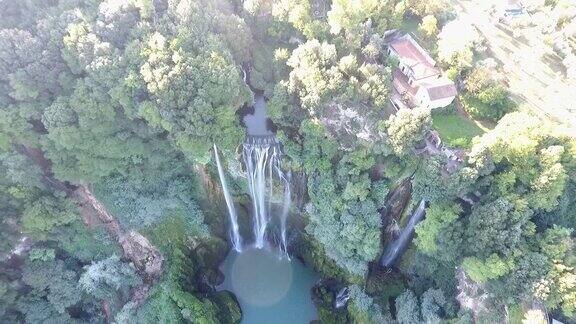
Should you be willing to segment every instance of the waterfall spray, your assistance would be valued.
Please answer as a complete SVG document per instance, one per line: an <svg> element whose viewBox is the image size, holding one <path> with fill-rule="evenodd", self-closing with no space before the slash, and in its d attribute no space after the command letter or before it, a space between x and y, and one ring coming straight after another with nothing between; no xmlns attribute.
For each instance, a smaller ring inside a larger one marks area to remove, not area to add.
<svg viewBox="0 0 576 324"><path fill-rule="evenodd" d="M265 176L266 166L268 159L268 149L260 146L245 145L244 146L244 158L246 165L248 186L253 205L253 218L254 244L256 248L260 248L264 247L267 223L269 219L268 217L266 205L266 185Z"/></svg>
<svg viewBox="0 0 576 324"><path fill-rule="evenodd" d="M230 219L230 238L232 243L232 247L238 252L242 252L242 240L239 232L239 228L237 220L237 216L233 201L228 189L226 181L224 172L220 161L218 151L216 146L214 143L214 151L217 167L222 188Z"/></svg>
<svg viewBox="0 0 576 324"><path fill-rule="evenodd" d="M388 268L392 267L404 251L407 245L410 241L414 233L415 227L422 219L425 216L426 202L423 198L416 209L413 213L408 223L404 228L398 238L389 244L382 256L380 262L384 267Z"/></svg>
<svg viewBox="0 0 576 324"><path fill-rule="evenodd" d="M246 168L249 192L253 202L254 244L256 248L263 248L266 242L267 228L271 218L270 213L272 209L272 200L274 192L275 176L277 177L283 187L283 192L284 196L283 201L282 211L279 217L279 235L280 239L279 246L283 256L287 256L286 229L286 220L290 207L291 202L290 191L290 174L285 174L280 165L281 152L277 142L274 137L253 137L243 145L243 155Z"/></svg>

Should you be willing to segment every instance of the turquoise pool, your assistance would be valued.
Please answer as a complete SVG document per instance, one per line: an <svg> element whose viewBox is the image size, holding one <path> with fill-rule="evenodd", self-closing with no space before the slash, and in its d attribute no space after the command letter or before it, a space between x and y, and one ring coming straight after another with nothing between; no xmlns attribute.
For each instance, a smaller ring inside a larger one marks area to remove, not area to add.
<svg viewBox="0 0 576 324"><path fill-rule="evenodd" d="M220 289L232 291L237 297L243 312L241 324L307 324L311 321L317 319L317 312L312 302L310 290L319 277L316 273L302 264L299 260L280 259L275 251L264 249L249 249L239 254L234 251L230 252L222 266L226 279Z"/></svg>

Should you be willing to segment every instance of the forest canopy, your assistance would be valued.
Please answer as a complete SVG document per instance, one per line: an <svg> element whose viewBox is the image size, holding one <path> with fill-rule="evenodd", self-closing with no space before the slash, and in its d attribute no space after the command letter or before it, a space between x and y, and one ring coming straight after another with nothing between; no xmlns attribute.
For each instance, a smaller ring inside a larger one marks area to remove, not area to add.
<svg viewBox="0 0 576 324"><path fill-rule="evenodd" d="M576 321L576 260L574 256L574 229L576 222L576 138L565 126L518 111L508 92L485 66L476 65L480 37L474 29L459 30L448 1L374 0L353 1L223 0L0 0L0 323L105 323L239 323L243 313L234 295L214 288L224 279L219 267L230 249L226 209L211 148L216 145L222 153L233 198L245 215L251 209L245 169L239 156L246 133L242 119L257 93L265 96L269 123L282 147L282 167L293 174L289 253L316 271L321 278L312 291L320 323L492 323L539 316L544 308L551 317L570 323ZM432 111L426 107L396 110L390 103L393 75L399 63L388 51L390 37L415 22L439 67L452 74L463 92L459 115L489 120L491 125L462 148L443 143L435 149L428 149L436 131L434 120L457 105ZM424 200L426 217L414 227L414 238L393 268L383 269L378 259L409 223L411 212ZM335 312L333 296L345 286L350 295L346 307Z"/></svg>

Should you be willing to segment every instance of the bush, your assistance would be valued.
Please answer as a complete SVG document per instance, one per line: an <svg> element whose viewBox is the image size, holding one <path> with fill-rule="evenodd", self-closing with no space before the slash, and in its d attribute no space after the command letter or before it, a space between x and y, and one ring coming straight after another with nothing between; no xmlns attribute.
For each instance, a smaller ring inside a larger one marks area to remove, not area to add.
<svg viewBox="0 0 576 324"><path fill-rule="evenodd" d="M457 110L455 102L453 101L452 103L447 106L433 109L432 114L433 119L435 115L449 115L457 113Z"/></svg>
<svg viewBox="0 0 576 324"><path fill-rule="evenodd" d="M492 88L484 91L478 96L467 94L462 95L460 99L466 111L474 118L485 119L496 122L506 114L514 110L515 106L514 102L508 98L508 92L504 89Z"/></svg>
<svg viewBox="0 0 576 324"><path fill-rule="evenodd" d="M476 118L489 119L487 120L497 121L507 113L512 111L515 107L514 102L509 97L510 95L506 88L499 83L493 78L492 73L488 67L480 67L473 70L466 79L465 84L466 93L460 97L464 107L469 114Z"/></svg>

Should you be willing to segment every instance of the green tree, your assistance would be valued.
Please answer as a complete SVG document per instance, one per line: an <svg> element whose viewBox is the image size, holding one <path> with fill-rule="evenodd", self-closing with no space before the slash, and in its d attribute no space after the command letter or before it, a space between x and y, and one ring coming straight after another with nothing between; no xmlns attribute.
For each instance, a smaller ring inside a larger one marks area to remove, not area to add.
<svg viewBox="0 0 576 324"><path fill-rule="evenodd" d="M23 232L38 240L45 240L54 232L57 227L68 225L78 220L78 215L75 209L75 206L72 201L56 197L44 196L24 207L22 218L22 226Z"/></svg>
<svg viewBox="0 0 576 324"><path fill-rule="evenodd" d="M430 111L423 108L419 108L417 109L402 109L388 119L385 123L385 127L390 145L396 154L402 156L406 155L418 144L423 141L425 136L431 127Z"/></svg>
<svg viewBox="0 0 576 324"><path fill-rule="evenodd" d="M23 282L34 289L34 292L48 302L54 310L61 314L65 314L67 308L79 302L81 297L76 290L77 276L75 272L66 268L65 263L61 260L52 260L48 261L32 261L27 263L23 273Z"/></svg>
<svg viewBox="0 0 576 324"><path fill-rule="evenodd" d="M545 300L548 307L555 309L559 309L568 317L574 316L576 309L576 272L574 268L561 263L555 263L548 274L536 287L537 296Z"/></svg>
<svg viewBox="0 0 576 324"><path fill-rule="evenodd" d="M416 296L411 290L407 290L397 297L395 302L396 306L396 318L400 324L416 324L421 322L420 315L420 307Z"/></svg>
<svg viewBox="0 0 576 324"><path fill-rule="evenodd" d="M419 250L429 255L434 255L438 250L437 240L439 236L442 236L445 228L455 221L458 217L458 215L461 211L460 207L456 205L433 205L426 210L426 218L416 226L416 238L415 243Z"/></svg>
<svg viewBox="0 0 576 324"><path fill-rule="evenodd" d="M446 163L446 159L441 156L432 156L420 164L414 175L413 188L413 197L418 200L423 199L432 203L444 203L464 194L468 191L471 184L475 179L475 172L465 168L460 169L453 173L448 173L445 167Z"/></svg>
<svg viewBox="0 0 576 324"><path fill-rule="evenodd" d="M480 67L473 70L466 79L465 86L468 93L463 95L463 103L467 111L474 117L488 119L496 121L507 113L512 111L515 106L514 102L510 99L510 95L506 88L497 81L492 78L490 69L486 67Z"/></svg>
<svg viewBox="0 0 576 324"><path fill-rule="evenodd" d="M446 23L438 35L438 55L439 61L446 64L454 67L459 71L472 66L473 54L475 46L480 42L480 36L474 27L470 24L461 20L453 20L453 21Z"/></svg>
<svg viewBox="0 0 576 324"><path fill-rule="evenodd" d="M332 1L331 8L327 15L327 19L331 34L343 34L346 39L346 45L354 47L359 47L364 37L367 36L368 26L372 27L372 23L377 31L383 32L396 26L398 18L394 10L394 1L386 1L368 0L357 2L356 3L342 0Z"/></svg>
<svg viewBox="0 0 576 324"><path fill-rule="evenodd" d="M438 23L436 17L432 15L427 15L422 18L422 21L419 26L419 29L424 35L425 36L429 38L435 38L439 31L438 28Z"/></svg>
<svg viewBox="0 0 576 324"><path fill-rule="evenodd" d="M272 15L278 20L289 24L294 28L302 33L309 38L316 38L328 33L328 27L326 23L319 20L313 20L311 4L309 0L299 0L295 1L289 0L280 0L274 2L272 6Z"/></svg>
<svg viewBox="0 0 576 324"><path fill-rule="evenodd" d="M222 43L215 38L207 38L207 42L197 54L195 49L185 47L186 39L168 38L157 32L151 35L144 50L146 61L141 67L140 72L151 98L140 105L140 113L151 126L163 129L170 133L175 144L191 159L204 164L210 160L210 149L214 143L227 150L233 150L239 143L241 132L235 113L238 108L248 99L246 86L242 83L240 72L233 63L231 56Z"/></svg>
<svg viewBox="0 0 576 324"><path fill-rule="evenodd" d="M571 251L573 242L572 243L571 234L572 230L560 226L554 225L553 227L549 228L543 233L541 235L538 241L539 247L540 245L541 252L548 256L552 260L564 260L568 252Z"/></svg>
<svg viewBox="0 0 576 324"><path fill-rule="evenodd" d="M118 256L112 255L106 259L96 262L84 267L84 272L77 283L82 290L98 299L114 300L118 296L125 295L128 289L139 284L141 280L136 274L133 267L126 263L122 262Z"/></svg>
<svg viewBox="0 0 576 324"><path fill-rule="evenodd" d="M292 69L289 80L289 89L292 93L296 93L300 99L304 108L308 109L315 113L323 102L334 95L338 95L337 91L343 87L344 77L342 73L336 66L338 60L336 46L325 42L321 43L314 39L303 44L294 50L287 63Z"/></svg>
<svg viewBox="0 0 576 324"><path fill-rule="evenodd" d="M369 296L357 285L353 285L349 287L350 301L348 305L348 309L352 318L355 323L363 323L367 324L386 323L392 321L392 319L388 311L383 312L379 304L375 303L373 299Z"/></svg>
<svg viewBox="0 0 576 324"><path fill-rule="evenodd" d="M514 265L508 274L496 280L486 282L486 289L492 293L494 297L494 302L499 303L515 304L525 300L530 300L534 298L534 289L539 282L544 279L551 266L550 261L542 254L528 251L514 263Z"/></svg>
<svg viewBox="0 0 576 324"><path fill-rule="evenodd" d="M486 260L481 260L475 257L470 257L464 258L462 265L468 276L473 280L479 283L483 283L489 280L498 278L506 274L511 270L511 266L507 262L501 258L496 254L492 254Z"/></svg>
<svg viewBox="0 0 576 324"><path fill-rule="evenodd" d="M551 211L558 207L559 201L566 194L565 190L567 182L566 171L574 169L574 157L573 153L575 149L574 139L563 128L554 126L547 122L543 123L537 118L521 113L511 113L502 118L495 129L482 137L473 145L469 158L471 166L483 180L482 185L493 185L490 192L497 196L504 196L511 193L524 195L529 207L534 210Z"/></svg>
<svg viewBox="0 0 576 324"><path fill-rule="evenodd" d="M445 15L453 9L449 1L443 0L436 0L428 1L424 2L416 0L405 0L404 5L407 11L416 16L423 17L430 15L441 16Z"/></svg>
<svg viewBox="0 0 576 324"><path fill-rule="evenodd" d="M160 282L151 289L150 294L144 305L138 308L132 303L127 303L119 313L117 318L127 322L150 323L176 323L185 322L201 324L220 323L219 315L221 311L211 295L199 293L196 282L200 271L206 270L200 268L201 264L189 243L193 240L202 240L202 238L194 236L185 225L185 220L181 217L172 217L164 220L155 227L155 234L152 239L162 240L159 245L163 253L170 261ZM210 242L209 246L215 249L208 254L218 253L215 242ZM169 235L170 239L165 238Z"/></svg>
<svg viewBox="0 0 576 324"><path fill-rule="evenodd" d="M470 214L466 231L467 243L467 250L474 255L481 255L487 257L493 253L501 253L504 255L510 255L522 242L523 238L523 234L527 233L533 225L529 220L532 215L531 210L527 208L527 202L521 199L514 201L509 201L503 198L501 198L486 204L476 206Z"/></svg>
<svg viewBox="0 0 576 324"><path fill-rule="evenodd" d="M430 288L422 294L421 301L421 311L423 320L427 323L441 323L441 311L446 303L446 299L443 291L439 289L434 289Z"/></svg>

